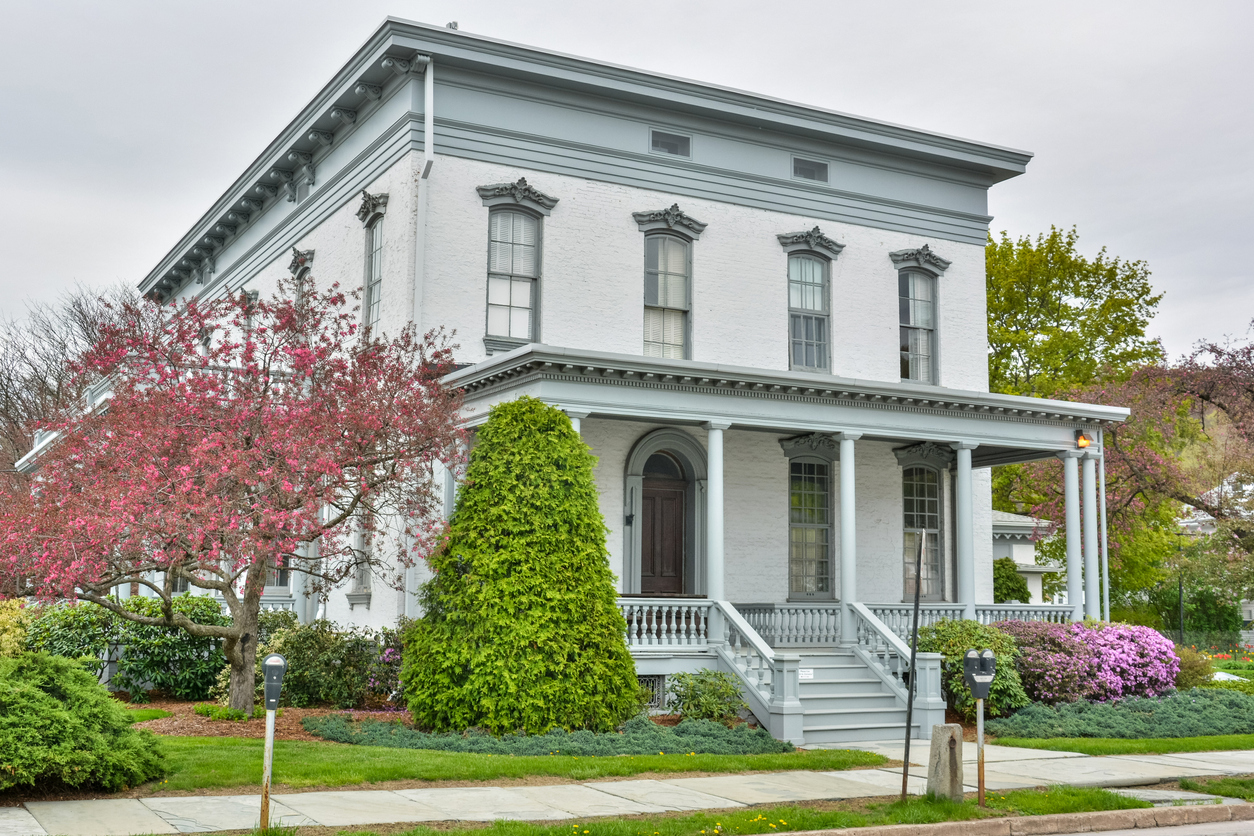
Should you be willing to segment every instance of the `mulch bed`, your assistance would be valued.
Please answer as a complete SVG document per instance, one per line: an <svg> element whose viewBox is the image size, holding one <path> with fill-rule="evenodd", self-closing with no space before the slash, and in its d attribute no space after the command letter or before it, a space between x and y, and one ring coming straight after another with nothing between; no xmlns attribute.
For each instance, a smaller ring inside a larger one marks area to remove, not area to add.
<svg viewBox="0 0 1254 836"><path fill-rule="evenodd" d="M255 719L244 721L212 720L194 713L195 702L158 700L134 707L160 709L171 712L173 716L137 723L134 727L148 729L159 735L176 736L236 737L262 739L265 733L265 719ZM323 740L310 734L302 726L302 719L309 716L323 716L333 713L343 713L341 709L321 708L301 708L283 707L276 719L276 739L285 740L318 741ZM354 718L408 721L409 715L404 711L348 711Z"/></svg>

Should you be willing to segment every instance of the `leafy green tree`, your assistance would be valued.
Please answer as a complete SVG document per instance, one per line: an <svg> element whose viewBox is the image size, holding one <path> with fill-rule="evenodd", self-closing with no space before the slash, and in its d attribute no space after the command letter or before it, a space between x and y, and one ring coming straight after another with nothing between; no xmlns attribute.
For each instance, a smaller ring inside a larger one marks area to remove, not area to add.
<svg viewBox="0 0 1254 836"><path fill-rule="evenodd" d="M637 678L625 641L626 625L616 606L615 581L609 567L606 532L593 479L594 458L564 413L530 397L496 405L485 424L479 429L445 544L429 561L435 577L424 586L424 615L406 634L401 675L409 708L419 726L440 731L482 727L494 733L542 733L554 728L610 730L639 710Z"/></svg>
<svg viewBox="0 0 1254 836"><path fill-rule="evenodd" d="M1107 257L1105 247L1091 261L1076 251L1078 232L1051 227L1050 233L1012 240L1004 230L999 241L990 236L986 251L990 391L1047 398L1063 390L1089 384L1101 374L1121 378L1143 365L1163 359L1162 345L1146 336L1146 327L1163 295L1153 293L1146 262Z"/></svg>
<svg viewBox="0 0 1254 836"><path fill-rule="evenodd" d="M1019 574L1014 560L1008 557L1003 557L993 562L994 602L999 604L1014 601L1025 604L1030 602L1031 594L1025 579Z"/></svg>

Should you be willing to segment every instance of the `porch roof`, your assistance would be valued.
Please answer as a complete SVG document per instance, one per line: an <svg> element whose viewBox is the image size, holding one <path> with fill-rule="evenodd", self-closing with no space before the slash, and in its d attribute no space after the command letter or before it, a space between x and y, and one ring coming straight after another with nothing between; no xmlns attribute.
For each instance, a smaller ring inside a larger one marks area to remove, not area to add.
<svg viewBox="0 0 1254 836"><path fill-rule="evenodd" d="M678 424L729 423L732 427L780 433L860 433L863 438L896 442L976 443L972 465L983 466L1042 458L1076 447L1076 430L1095 430L1124 421L1130 413L1126 408L968 391L908 382L867 381L814 373L782 371L529 344L447 375L444 382L465 391L469 427L484 421L491 404L527 394L577 415Z"/></svg>

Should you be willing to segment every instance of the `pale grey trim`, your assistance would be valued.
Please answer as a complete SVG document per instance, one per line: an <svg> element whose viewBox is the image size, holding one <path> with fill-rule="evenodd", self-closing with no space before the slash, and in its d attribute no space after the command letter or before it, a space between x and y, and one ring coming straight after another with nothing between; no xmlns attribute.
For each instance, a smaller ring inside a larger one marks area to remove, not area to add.
<svg viewBox="0 0 1254 836"><path fill-rule="evenodd" d="M688 484L685 541L685 593L704 595L707 589L706 550L706 526L707 462L705 448L690 434L681 429L663 428L651 432L638 439L627 457L624 472L624 547L622 591L629 594L640 592L642 543L641 528L643 468L649 456L664 450L675 456L683 466Z"/></svg>
<svg viewBox="0 0 1254 836"><path fill-rule="evenodd" d="M918 248L891 252L889 256L898 271L913 269L925 272L935 277L941 276L952 262L941 257L932 251L927 243Z"/></svg>
<svg viewBox="0 0 1254 836"><path fill-rule="evenodd" d="M632 215L643 233L669 232L680 235L692 241L698 240L701 234L708 225L693 218L682 211L677 203L665 209L636 212Z"/></svg>
<svg viewBox="0 0 1254 836"><path fill-rule="evenodd" d="M777 239L787 254L810 252L823 256L830 260L834 260L845 247L823 233L816 225L812 230L778 234Z"/></svg>
<svg viewBox="0 0 1254 836"><path fill-rule="evenodd" d="M559 200L544 193L527 183L524 176L513 183L502 183L477 187L476 190L485 206L490 208L519 206L527 208L540 215L548 216L553 208Z"/></svg>
<svg viewBox="0 0 1254 836"><path fill-rule="evenodd" d="M484 336L483 341L487 354L490 355L508 352L520 347L529 344L529 340L495 336Z"/></svg>
<svg viewBox="0 0 1254 836"><path fill-rule="evenodd" d="M899 466L903 468L919 465L927 466L936 469L943 469L952 466L956 458L954 450L950 447L930 442L923 442L918 444L897 448L893 450Z"/></svg>
<svg viewBox="0 0 1254 836"><path fill-rule="evenodd" d="M388 193L380 193L372 195L363 189L361 193L362 201L356 215L366 228L370 228L377 219L385 215L389 198Z"/></svg>
<svg viewBox="0 0 1254 836"><path fill-rule="evenodd" d="M811 458L828 462L838 462L840 459L838 442L832 435L824 433L811 433L809 434L780 439L779 443L785 456L790 459L799 458Z"/></svg>

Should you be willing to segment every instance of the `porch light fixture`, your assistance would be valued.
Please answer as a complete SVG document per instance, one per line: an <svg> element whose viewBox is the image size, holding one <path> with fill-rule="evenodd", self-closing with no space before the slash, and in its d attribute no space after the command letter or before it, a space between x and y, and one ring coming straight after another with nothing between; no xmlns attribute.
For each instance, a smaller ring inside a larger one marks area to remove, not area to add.
<svg viewBox="0 0 1254 836"><path fill-rule="evenodd" d="M1076 431L1076 444L1079 449L1084 449L1088 447L1092 444L1092 439L1082 431Z"/></svg>

